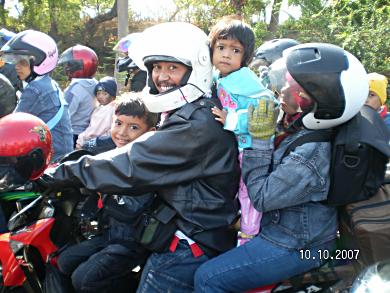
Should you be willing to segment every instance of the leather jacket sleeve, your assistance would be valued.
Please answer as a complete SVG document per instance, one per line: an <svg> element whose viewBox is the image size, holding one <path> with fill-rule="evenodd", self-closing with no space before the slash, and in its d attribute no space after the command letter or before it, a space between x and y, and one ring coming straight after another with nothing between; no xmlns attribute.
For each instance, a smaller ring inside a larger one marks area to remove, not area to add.
<svg viewBox="0 0 390 293"><path fill-rule="evenodd" d="M59 186L67 186L78 183L91 190L114 194L141 194L159 189L159 188L172 186L215 175L220 175L236 154L223 148L219 136L212 136L215 127L222 127L218 125L209 125L209 120L204 119L204 113L200 114L200 107L189 103L171 115L158 131L146 133L128 145L96 156L86 156L75 162L67 162L57 167L51 175L53 183ZM202 111L210 111L204 107Z"/></svg>

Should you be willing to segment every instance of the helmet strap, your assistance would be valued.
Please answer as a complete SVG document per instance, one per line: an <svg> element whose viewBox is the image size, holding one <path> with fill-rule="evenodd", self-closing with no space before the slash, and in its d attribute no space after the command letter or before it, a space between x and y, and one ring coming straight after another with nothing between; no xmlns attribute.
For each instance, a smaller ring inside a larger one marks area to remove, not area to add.
<svg viewBox="0 0 390 293"><path fill-rule="evenodd" d="M30 70L30 74L25 80L25 82L29 83L30 82L35 79L38 75L34 72L34 58L31 57L29 60Z"/></svg>
<svg viewBox="0 0 390 293"><path fill-rule="evenodd" d="M180 82L180 86L183 86L187 84L192 72L192 68L186 65L184 66L186 66L188 70L187 71L184 75L181 81Z"/></svg>
<svg viewBox="0 0 390 293"><path fill-rule="evenodd" d="M30 74L25 80L25 82L29 83L30 82L34 80L38 75L33 71L32 70Z"/></svg>

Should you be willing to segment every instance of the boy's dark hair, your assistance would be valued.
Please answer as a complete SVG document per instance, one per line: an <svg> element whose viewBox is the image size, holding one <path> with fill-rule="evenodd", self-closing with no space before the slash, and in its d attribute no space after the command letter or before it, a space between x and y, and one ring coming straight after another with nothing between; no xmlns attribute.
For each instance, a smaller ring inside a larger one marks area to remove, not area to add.
<svg viewBox="0 0 390 293"><path fill-rule="evenodd" d="M224 39L237 39L241 44L244 48L244 54L241 66L248 66L252 59L253 58L255 42L255 36L253 31L249 25L242 21L239 17L235 16L225 16L216 23L212 28L209 34L209 37L211 49L211 54L212 54L214 46L217 40Z"/></svg>
<svg viewBox="0 0 390 293"><path fill-rule="evenodd" d="M125 93L120 96L116 103L115 115L119 115L134 116L144 120L148 127L156 127L159 118L157 113L153 113L149 112L141 98L133 93Z"/></svg>

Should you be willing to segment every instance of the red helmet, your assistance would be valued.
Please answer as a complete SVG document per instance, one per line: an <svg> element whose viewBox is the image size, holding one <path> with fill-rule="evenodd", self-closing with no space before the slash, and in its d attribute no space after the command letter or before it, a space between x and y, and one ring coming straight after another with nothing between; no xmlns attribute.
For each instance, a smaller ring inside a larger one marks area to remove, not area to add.
<svg viewBox="0 0 390 293"><path fill-rule="evenodd" d="M97 70L98 62L98 58L95 52L90 48L79 44L65 50L61 55L58 63L65 66L65 71L69 79L74 78L90 78L94 76Z"/></svg>
<svg viewBox="0 0 390 293"><path fill-rule="evenodd" d="M7 115L0 119L0 192L11 190L23 184L28 180L34 180L40 177L48 165L52 155L52 138L49 129L45 123L37 117L30 114L20 112Z"/></svg>

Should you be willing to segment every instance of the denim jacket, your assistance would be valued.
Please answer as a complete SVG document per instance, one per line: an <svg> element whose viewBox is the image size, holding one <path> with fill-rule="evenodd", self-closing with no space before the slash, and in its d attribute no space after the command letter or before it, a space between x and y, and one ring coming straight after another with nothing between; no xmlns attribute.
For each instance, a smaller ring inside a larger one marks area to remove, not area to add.
<svg viewBox="0 0 390 293"><path fill-rule="evenodd" d="M24 112L29 113L38 117L46 123L54 117L58 111L61 105L59 95L60 88L47 74L42 76L39 76L27 84L23 91L19 101L14 111L15 112ZM68 105L66 104L63 114L60 120L51 131L53 143L54 154L51 161L54 161L73 150L73 137L68 110Z"/></svg>
<svg viewBox="0 0 390 293"><path fill-rule="evenodd" d="M254 140L254 149L245 149L244 154L242 170L244 181L248 189L249 196L255 208L263 213L262 228L259 236L277 245L290 249L310 248L328 242L336 237L337 227L337 214L336 209L323 204L319 202L326 199L330 182L329 172L331 147L329 142L312 142L301 145L281 160L281 156L289 144L309 130L301 130L285 138L277 149L273 152L273 143L269 141Z"/></svg>

